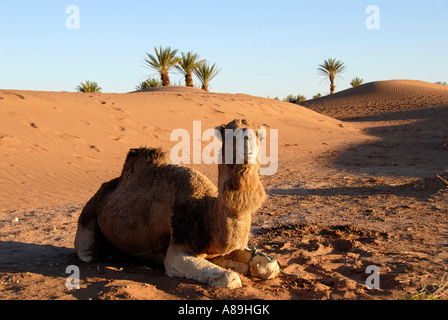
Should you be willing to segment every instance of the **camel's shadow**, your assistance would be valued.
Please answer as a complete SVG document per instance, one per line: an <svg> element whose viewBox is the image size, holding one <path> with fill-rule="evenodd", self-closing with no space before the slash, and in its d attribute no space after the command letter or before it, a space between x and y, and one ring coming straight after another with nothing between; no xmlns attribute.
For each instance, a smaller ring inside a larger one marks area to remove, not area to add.
<svg viewBox="0 0 448 320"><path fill-rule="evenodd" d="M66 294L81 300L97 299L100 293L108 291L107 286L113 282L122 280L150 285L167 294L172 294L173 290L182 283L198 284L192 280L172 278L165 275L165 271L162 265L152 263L120 253L107 261L103 261L92 263L86 263L79 260L73 248L57 246L9 241L0 241L0 274L17 274L22 273L37 274L60 281L60 285ZM75 266L79 268L80 288L68 290L65 280L75 274L66 268L70 266ZM27 284L17 283L18 288ZM47 285L42 282L42 286Z"/></svg>
<svg viewBox="0 0 448 320"><path fill-rule="evenodd" d="M333 164L336 168L373 175L408 176L418 176L423 177L445 171L448 166L448 157L446 156L448 139L448 133L446 124L448 120L448 106L420 110L396 112L387 115L375 116L353 119L340 119L349 123L358 123L369 122L373 124L367 129L363 129L365 133L380 138L374 141L358 144L344 150L333 160Z"/></svg>
<svg viewBox="0 0 448 320"><path fill-rule="evenodd" d="M405 196L410 198L414 198L418 200L426 201L436 194L440 191L446 188L446 183L440 179L439 180L435 174L433 177L428 177L411 182L398 185L379 185L367 186L363 185L357 186L345 186L321 188L308 188L299 186L292 188L272 188L266 191L268 195L288 195L307 196L311 195L320 196L337 196L341 195L354 196L372 196L381 194L401 196Z"/></svg>
<svg viewBox="0 0 448 320"><path fill-rule="evenodd" d="M4 271L8 271L8 266L14 266L23 270L33 265L38 266L43 265L43 261L53 260L61 256L67 255L73 252L73 249L55 246L11 241L0 241L0 268Z"/></svg>

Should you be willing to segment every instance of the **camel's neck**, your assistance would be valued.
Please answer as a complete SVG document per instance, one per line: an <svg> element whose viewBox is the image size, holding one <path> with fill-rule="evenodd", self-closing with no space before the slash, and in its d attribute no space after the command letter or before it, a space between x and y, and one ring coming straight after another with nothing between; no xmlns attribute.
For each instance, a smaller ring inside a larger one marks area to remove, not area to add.
<svg viewBox="0 0 448 320"><path fill-rule="evenodd" d="M258 209L265 198L265 191L260 181L258 173L258 166L246 166L239 169L229 166L221 165L219 169L218 184L218 197L217 201L220 208L226 211L221 213L235 219L252 213Z"/></svg>
<svg viewBox="0 0 448 320"><path fill-rule="evenodd" d="M218 196L215 204L215 208L212 213L214 246L220 254L225 254L236 249L243 249L247 244L251 221L251 215L260 207L266 196L264 188L259 179L258 170L258 166L249 166L237 168L230 166L220 165L219 169L218 186Z"/></svg>

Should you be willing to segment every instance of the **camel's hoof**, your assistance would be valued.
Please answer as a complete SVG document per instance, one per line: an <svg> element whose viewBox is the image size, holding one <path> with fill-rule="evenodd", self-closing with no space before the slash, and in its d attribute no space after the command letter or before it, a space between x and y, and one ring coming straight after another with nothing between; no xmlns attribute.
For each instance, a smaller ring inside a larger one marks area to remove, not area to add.
<svg viewBox="0 0 448 320"><path fill-rule="evenodd" d="M241 288L242 286L241 280L239 276L236 272L231 271L227 271L221 274L221 276L210 281L210 285L219 287L230 288L230 289Z"/></svg>
<svg viewBox="0 0 448 320"><path fill-rule="evenodd" d="M258 255L260 256L256 256L251 260L250 265L250 275L255 276L265 280L273 278L277 276L280 272L280 268L276 260L269 260L264 257L264 256Z"/></svg>

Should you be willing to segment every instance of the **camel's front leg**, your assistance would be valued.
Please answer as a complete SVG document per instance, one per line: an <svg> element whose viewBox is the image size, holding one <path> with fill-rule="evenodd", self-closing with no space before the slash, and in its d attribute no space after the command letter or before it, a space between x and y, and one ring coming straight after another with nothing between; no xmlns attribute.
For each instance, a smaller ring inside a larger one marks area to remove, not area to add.
<svg viewBox="0 0 448 320"><path fill-rule="evenodd" d="M165 260L165 267L167 275L172 276L189 278L204 283L215 286L230 288L239 288L242 286L240 278L238 274L232 271L227 270L212 263L203 258L195 256L187 252L185 247L180 245L174 245L171 243L167 251L167 254Z"/></svg>
<svg viewBox="0 0 448 320"><path fill-rule="evenodd" d="M280 273L280 268L276 260L266 255L255 249L246 249L242 250L236 250L228 255L215 258L209 261L224 268L229 268L238 272L239 273L258 277L262 279L270 279L275 277Z"/></svg>

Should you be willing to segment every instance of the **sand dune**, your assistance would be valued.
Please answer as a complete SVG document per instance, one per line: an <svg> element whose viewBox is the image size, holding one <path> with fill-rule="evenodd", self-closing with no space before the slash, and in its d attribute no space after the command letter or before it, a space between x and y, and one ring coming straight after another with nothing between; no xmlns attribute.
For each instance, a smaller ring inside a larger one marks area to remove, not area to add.
<svg viewBox="0 0 448 320"><path fill-rule="evenodd" d="M300 104L312 110L325 114L338 119L356 119L383 114L421 109L443 106L448 105L448 86L413 80L389 80L387 81L378 81L368 83L336 93L332 95L306 101Z"/></svg>
<svg viewBox="0 0 448 320"><path fill-rule="evenodd" d="M128 149L143 146L161 147L168 151L176 142L170 141L170 134L174 129L183 128L192 133L193 120L201 121L203 131L236 118L247 118L268 128L279 129L279 151L281 155L280 166L289 159L297 161L313 152L361 139L359 131L336 120L295 105L270 99L260 98L242 94L227 94L207 93L199 89L182 87L152 89L145 92L117 94L20 91L0 90L0 155L2 159L0 167L0 204L1 209L57 205L85 201L97 190L101 183L118 176ZM216 176L216 166L204 166L200 169L212 178Z"/></svg>

